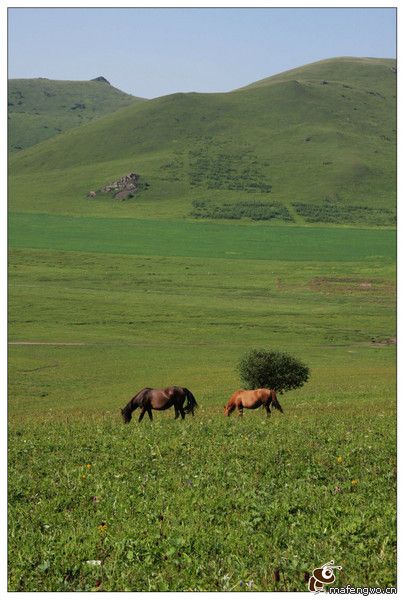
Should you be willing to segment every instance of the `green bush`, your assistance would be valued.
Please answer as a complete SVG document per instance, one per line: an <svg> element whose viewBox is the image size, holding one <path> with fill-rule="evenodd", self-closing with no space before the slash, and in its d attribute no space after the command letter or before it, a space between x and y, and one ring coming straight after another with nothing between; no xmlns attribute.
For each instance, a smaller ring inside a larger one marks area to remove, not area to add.
<svg viewBox="0 0 405 600"><path fill-rule="evenodd" d="M327 199L321 205L298 202L294 202L293 206L299 215L303 217L308 222L339 223L354 223L374 225L395 225L396 221L396 216L393 210L385 208L377 208L365 206L353 205L347 205L339 201L335 201Z"/></svg>
<svg viewBox="0 0 405 600"><path fill-rule="evenodd" d="M194 187L219 190L231 190L269 194L273 189L266 176L268 164L253 153L252 148L244 148L237 152L231 149L225 144L213 144L208 142L200 146L199 145L189 152L188 160L190 184Z"/></svg>
<svg viewBox="0 0 405 600"><path fill-rule="evenodd" d="M256 221L264 221L276 219L286 221L291 221L292 219L288 210L281 202L275 201L268 201L264 202L256 201L249 202L245 201L230 202L224 203L217 203L201 200L196 200L192 202L193 208L191 215L196 218L226 219L237 220L244 218L250 219Z"/></svg>
<svg viewBox="0 0 405 600"><path fill-rule="evenodd" d="M309 377L309 368L297 359L287 354L282 352L253 349L243 356L239 364L239 370L240 376L243 382L249 389L266 388L273 389L281 393L296 388L302 387Z"/></svg>

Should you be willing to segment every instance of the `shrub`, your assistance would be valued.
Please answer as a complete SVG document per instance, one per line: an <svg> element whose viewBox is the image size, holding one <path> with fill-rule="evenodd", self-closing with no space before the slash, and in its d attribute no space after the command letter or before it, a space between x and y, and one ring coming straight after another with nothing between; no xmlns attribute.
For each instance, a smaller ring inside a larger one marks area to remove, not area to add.
<svg viewBox="0 0 405 600"><path fill-rule="evenodd" d="M250 219L256 221L265 221L275 219L289 221L293 220L287 208L281 202L275 201L268 201L264 202L256 201L249 202L245 201L241 201L224 203L217 203L201 200L195 200L193 203L193 210L190 215L197 218L226 219L238 220L244 218Z"/></svg>
<svg viewBox="0 0 405 600"><path fill-rule="evenodd" d="M257 157L250 148L244 148L238 152L230 151L226 144L213 144L208 142L203 145L197 146L189 152L189 176L191 185L208 189L229 190L270 194L272 188L271 184L267 181L266 172L269 165Z"/></svg>
<svg viewBox="0 0 405 600"><path fill-rule="evenodd" d="M270 388L282 393L289 390L302 387L309 377L309 368L297 359L287 354L282 352L253 349L243 356L239 364L239 370L240 376L244 384L250 389L263 388Z"/></svg>
<svg viewBox="0 0 405 600"><path fill-rule="evenodd" d="M293 206L299 215L303 217L308 222L339 223L355 223L375 225L394 225L396 222L396 216L394 212L387 208L377 208L365 206L353 205L347 205L340 201L327 198L322 204L313 204L298 202L294 202Z"/></svg>

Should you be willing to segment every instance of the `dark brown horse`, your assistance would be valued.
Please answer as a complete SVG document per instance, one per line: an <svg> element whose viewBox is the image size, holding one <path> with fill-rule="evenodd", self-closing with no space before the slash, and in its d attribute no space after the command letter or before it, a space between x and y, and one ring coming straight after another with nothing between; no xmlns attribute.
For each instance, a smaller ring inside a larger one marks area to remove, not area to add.
<svg viewBox="0 0 405 600"><path fill-rule="evenodd" d="M255 409L264 406L266 410L267 416L270 416L272 407L283 413L283 410L277 399L276 393L273 389L260 388L255 390L236 390L230 398L224 408L224 412L225 416L229 416L237 408L240 416L243 416L243 409Z"/></svg>
<svg viewBox="0 0 405 600"><path fill-rule="evenodd" d="M152 414L152 410L165 410L174 407L176 420L180 415L183 420L186 414L191 413L194 417L194 409L198 406L195 398L191 392L186 388L175 386L157 389L151 388L144 388L135 395L121 411L122 416L125 423L130 423L133 411L140 407L141 411L138 421L141 422L146 412L151 420L153 419ZM183 406L186 399L187 399L187 405Z"/></svg>

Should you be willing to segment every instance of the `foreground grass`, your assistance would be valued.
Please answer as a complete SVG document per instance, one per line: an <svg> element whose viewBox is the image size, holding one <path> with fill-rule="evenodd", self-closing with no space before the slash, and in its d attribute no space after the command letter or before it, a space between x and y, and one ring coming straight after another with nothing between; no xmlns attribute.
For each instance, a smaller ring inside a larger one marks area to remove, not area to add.
<svg viewBox="0 0 405 600"><path fill-rule="evenodd" d="M132 245L124 230L121 247L117 231L90 219L85 227L92 252L84 252L65 220L59 234L47 226L42 239L38 222L27 234L24 248L23 227L11 232L10 268L9 425L9 590L33 590L305 590L304 573L332 559L344 567L339 584L386 586L395 584L395 351L395 267L391 231L340 231L341 245L331 232L329 254L321 256L328 231L314 228L313 237L301 235L297 228L219 227L223 235L213 235L204 225L192 224L195 238L184 228L184 247L179 242L180 224L167 222L159 230L166 240L145 248L148 236L135 221ZM243 351L259 345L292 352L312 368L309 384L280 398L286 414L265 419L261 411L250 412L242 419L224 419L221 406L240 382L234 366ZM195 394L200 405L196 418L173 422L173 414L157 414L153 423L123 425L118 409L143 385L161 386L170 383L188 386ZM271 245L259 243L259 232L275 239L279 260L274 260ZM103 251L103 236L111 235L110 253ZM224 253L240 249L251 258ZM280 569L279 583L273 574Z"/></svg>
<svg viewBox="0 0 405 600"><path fill-rule="evenodd" d="M391 404L372 411L368 399L351 405L350 398L336 406L319 398L310 409L302 402L289 409L285 418L276 414L267 420L257 412L242 419L225 420L216 408L204 406L195 418L178 423L159 415L153 423L122 425L116 414L67 419L60 415L13 422L11 430L10 467L10 589L17 590L247 590L305 590L304 574L331 557L345 565L339 582L354 585L378 585L383 587L395 584L395 442L390 417L395 407ZM274 570L280 569L281 582L275 583Z"/></svg>

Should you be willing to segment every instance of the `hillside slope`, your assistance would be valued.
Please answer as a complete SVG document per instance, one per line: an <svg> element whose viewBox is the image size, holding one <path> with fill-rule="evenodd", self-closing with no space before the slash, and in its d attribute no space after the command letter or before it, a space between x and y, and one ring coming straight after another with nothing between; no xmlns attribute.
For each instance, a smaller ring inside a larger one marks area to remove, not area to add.
<svg viewBox="0 0 405 600"><path fill-rule="evenodd" d="M394 60L344 58L323 61L275 76L229 93L213 94L176 94L132 105L78 129L73 130L18 154L10 163L15 185L11 205L17 210L97 213L109 210L105 201L85 202L84 197L88 189L97 189L130 171L136 171L150 186L130 202L123 203L114 214L159 214L159 201L170 201L173 214L221 218L252 217L249 206L253 202L274 207L273 217L301 222L362 222L374 224L393 224L396 196L396 70ZM45 188L52 181L52 194Z"/></svg>
<svg viewBox="0 0 405 600"><path fill-rule="evenodd" d="M90 81L56 81L43 78L33 79L10 79L8 87L8 96L9 150L16 151L24 149L69 129L110 113L141 100L117 89L110 85L105 78L100 78Z"/></svg>

